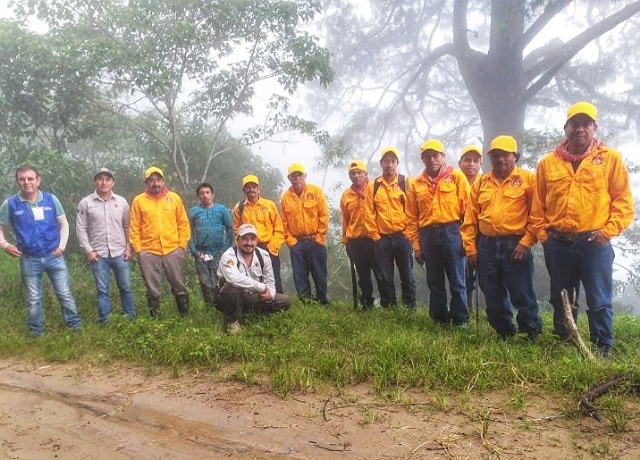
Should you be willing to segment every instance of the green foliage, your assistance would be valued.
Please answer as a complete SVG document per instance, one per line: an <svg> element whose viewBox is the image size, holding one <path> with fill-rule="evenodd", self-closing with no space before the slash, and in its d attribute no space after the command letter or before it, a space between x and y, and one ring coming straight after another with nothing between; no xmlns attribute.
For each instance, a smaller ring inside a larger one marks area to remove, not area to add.
<svg viewBox="0 0 640 460"><path fill-rule="evenodd" d="M285 394L292 391L315 391L327 386L338 387L359 383L370 383L382 396L413 387L439 395L444 405L452 392L464 393L508 389L512 392L511 403L515 408L525 405L527 394L535 390L575 396L597 383L617 375L627 375L627 382L616 396L621 397L630 393L640 382L637 364L640 360L640 321L638 317L617 316L615 323L617 343L613 361L587 362L573 346L558 341L547 332L534 343L521 336L505 341L498 340L483 318L481 325L462 330L434 325L423 307L414 312L404 309L378 310L356 315L349 304L336 302L329 308L295 303L290 311L266 317L248 316L242 336L230 336L224 333L220 313L207 310L195 291L192 296L192 310L186 319L179 318L169 294L163 298L162 320L154 321L148 317L139 273L134 269L134 285L139 318L130 322L119 314L117 295L113 291L114 313L106 327L97 326L93 281L80 262L71 259L72 285L85 324L83 332L73 334L62 324L58 306L48 287L45 294L47 334L34 341L28 340L22 294L16 288L18 275L15 260L0 255L1 277L0 294L4 300L0 320L4 332L0 339L0 355L36 361L77 361L103 362L126 361L144 366L172 369L175 375L195 369L207 370L244 383L268 384L273 390ZM587 322L583 314L579 327L585 334ZM625 420L622 413L617 425L624 430ZM613 398L607 405L614 408L617 400ZM545 324L550 324L550 315L544 315Z"/></svg>

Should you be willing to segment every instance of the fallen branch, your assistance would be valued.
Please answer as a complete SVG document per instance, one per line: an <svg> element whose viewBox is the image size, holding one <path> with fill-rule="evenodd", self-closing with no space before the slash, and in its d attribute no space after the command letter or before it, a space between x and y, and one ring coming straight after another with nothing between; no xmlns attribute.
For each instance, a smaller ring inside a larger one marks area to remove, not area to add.
<svg viewBox="0 0 640 460"><path fill-rule="evenodd" d="M597 410L591 403L596 399L606 393L625 379L623 376L619 376L596 386L583 393L581 396L579 404L579 409L583 411L600 422L602 421L602 417Z"/></svg>
<svg viewBox="0 0 640 460"><path fill-rule="evenodd" d="M576 293L574 288L572 299L569 299L568 293L566 289L561 290L561 296L564 309L565 323L567 330L572 341L577 347L590 361L595 362L596 358L584 342L581 337L573 317L573 310L577 309L576 298Z"/></svg>

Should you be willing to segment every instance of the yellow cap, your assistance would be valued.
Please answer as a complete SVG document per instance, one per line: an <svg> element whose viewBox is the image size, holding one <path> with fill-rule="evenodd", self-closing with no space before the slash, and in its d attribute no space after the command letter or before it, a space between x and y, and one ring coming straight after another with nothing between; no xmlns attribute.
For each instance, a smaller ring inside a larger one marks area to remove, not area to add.
<svg viewBox="0 0 640 460"><path fill-rule="evenodd" d="M366 166L364 162L360 160L353 160L349 165L348 171L359 170L365 171L366 173Z"/></svg>
<svg viewBox="0 0 640 460"><path fill-rule="evenodd" d="M382 159L385 155L387 153L391 153L395 156L397 160L400 160L400 155L398 149L392 146L387 146L382 150L380 158Z"/></svg>
<svg viewBox="0 0 640 460"><path fill-rule="evenodd" d="M494 150L501 150L510 153L517 153L517 141L512 136L504 135L499 135L492 140L487 154L490 154Z"/></svg>
<svg viewBox="0 0 640 460"><path fill-rule="evenodd" d="M257 185L259 185L259 181L257 176L255 175L247 175L243 177L242 182L242 187L244 188L245 185L249 183L253 183Z"/></svg>
<svg viewBox="0 0 640 460"><path fill-rule="evenodd" d="M597 108L593 105L587 102L579 102L569 107L567 111L567 121L573 117L579 114L584 114L588 116L595 121L597 120Z"/></svg>
<svg viewBox="0 0 640 460"><path fill-rule="evenodd" d="M462 149L461 156L460 154L460 159L464 158L464 156L468 153L473 152L477 152L481 157L482 148L476 145L468 145Z"/></svg>
<svg viewBox="0 0 640 460"><path fill-rule="evenodd" d="M145 180L149 178L153 173L158 174L162 177L164 178L164 174L162 170L160 168L156 167L150 167L144 171L144 178Z"/></svg>
<svg viewBox="0 0 640 460"><path fill-rule="evenodd" d="M421 153L427 150L432 150L440 153L444 153L444 148L442 142L436 139L428 139L428 140L424 142L421 146L420 151Z"/></svg>
<svg viewBox="0 0 640 460"><path fill-rule="evenodd" d="M304 167L302 164L298 163L292 163L288 168L288 175L289 175L295 172L299 172L304 174L306 172Z"/></svg>

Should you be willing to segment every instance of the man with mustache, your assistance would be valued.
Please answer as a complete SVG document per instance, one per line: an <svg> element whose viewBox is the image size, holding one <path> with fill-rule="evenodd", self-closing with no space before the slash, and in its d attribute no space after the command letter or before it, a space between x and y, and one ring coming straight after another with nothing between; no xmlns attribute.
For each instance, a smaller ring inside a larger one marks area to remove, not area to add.
<svg viewBox="0 0 640 460"><path fill-rule="evenodd" d="M465 213L464 223L461 229L468 265L478 271L487 304L487 320L501 338L507 338L521 332L533 338L543 330L533 283L533 257L529 248L537 242L529 217L535 188L535 173L516 167L519 157L516 140L512 136L501 135L493 139L487 152L493 169L473 184L469 201ZM517 328L513 321L513 308L517 309Z"/></svg>
<svg viewBox="0 0 640 460"><path fill-rule="evenodd" d="M535 195L532 215L538 239L543 245L546 264L550 278L550 301L554 309L554 333L564 340L568 339L561 294L564 288L571 297L575 289L577 301L580 281L585 289L591 341L602 356L608 356L614 341L613 334L612 279L614 252L609 240L619 235L632 222L634 211L628 171L619 152L607 146L595 137L597 126L597 108L588 102L579 102L569 107L564 128L565 138L561 145L541 158L537 170L537 191ZM577 321L578 309L574 309L574 317Z"/></svg>
<svg viewBox="0 0 640 460"><path fill-rule="evenodd" d="M241 322L245 313L252 312L267 314L289 309L291 304L291 297L276 292L273 268L267 251L259 248L258 232L254 225L248 224L242 224L238 230L236 240L236 248L228 248L221 257L220 264L218 270L219 283L217 295L220 301L215 305L224 315L227 332L232 335L236 335L242 332Z"/></svg>
<svg viewBox="0 0 640 460"><path fill-rule="evenodd" d="M131 207L130 229L129 233L131 246L138 259L140 268L147 290L147 300L151 316L157 319L159 314L162 278L163 272L169 282L180 315L184 316L188 313L189 299L183 276L186 250L190 239L190 224L184 205L179 195L169 190L166 185L163 171L157 167L150 167L144 172L145 184L145 191L134 198Z"/></svg>

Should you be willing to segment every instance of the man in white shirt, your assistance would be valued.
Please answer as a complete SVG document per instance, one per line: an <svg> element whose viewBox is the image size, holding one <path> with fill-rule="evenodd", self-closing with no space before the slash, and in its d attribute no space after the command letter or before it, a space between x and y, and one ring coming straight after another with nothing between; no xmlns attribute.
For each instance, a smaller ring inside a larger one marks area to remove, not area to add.
<svg viewBox="0 0 640 460"><path fill-rule="evenodd" d="M242 329L240 323L245 312L272 313L289 309L291 305L291 298L285 294L276 293L274 272L268 252L258 247L258 240L256 227L250 224L244 224L239 227L236 238L236 247L229 248L222 255L217 273L219 281L217 289L217 298L216 306L224 315L228 333L235 335L240 333Z"/></svg>

